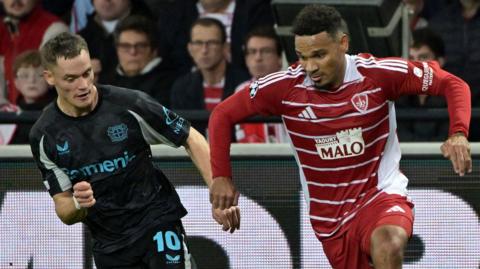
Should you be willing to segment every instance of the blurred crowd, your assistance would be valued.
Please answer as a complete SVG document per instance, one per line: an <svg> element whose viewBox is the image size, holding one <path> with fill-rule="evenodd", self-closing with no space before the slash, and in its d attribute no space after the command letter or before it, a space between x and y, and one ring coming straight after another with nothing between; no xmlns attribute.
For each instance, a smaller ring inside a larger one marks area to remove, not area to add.
<svg viewBox="0 0 480 269"><path fill-rule="evenodd" d="M96 82L140 90L149 94L165 106L178 110L211 110L226 97L248 86L249 82L271 73L279 71L285 66L281 42L274 29L274 19L269 0L47 0L0 0L0 111L17 111L40 110L55 98L55 91L49 87L43 78L40 56L38 50L47 40L64 31L76 32L88 42ZM435 60L446 70L462 78L471 86L473 107L480 107L480 0L403 0L409 11L412 40L410 47L410 59L420 61ZM448 136L448 122L429 120L399 122L398 133L400 141L442 141ZM237 142L252 143L266 143L285 142L287 138L282 127L277 124L239 124L235 133ZM0 144L19 144L28 143L29 124L0 124ZM423 95L403 97L396 102L396 108L446 108L446 103L442 98ZM471 124L470 141L480 141L480 127ZM206 133L206 124L195 124L197 128Z"/></svg>

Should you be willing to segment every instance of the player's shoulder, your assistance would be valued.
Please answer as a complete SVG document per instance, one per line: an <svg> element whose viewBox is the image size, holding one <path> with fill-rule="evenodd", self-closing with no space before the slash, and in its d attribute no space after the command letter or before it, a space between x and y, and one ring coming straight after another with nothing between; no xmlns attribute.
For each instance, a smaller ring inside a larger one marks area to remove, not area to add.
<svg viewBox="0 0 480 269"><path fill-rule="evenodd" d="M55 132L54 128L61 128L62 124L62 118L59 111L54 102L52 102L43 109L41 114L30 130L29 136L31 140L33 138L39 137L48 132Z"/></svg>
<svg viewBox="0 0 480 269"><path fill-rule="evenodd" d="M399 75L408 73L408 61L402 58L396 57L387 57L383 58L374 56L368 53L362 53L355 55L350 55L349 57L350 61L354 64L357 69L363 76L370 77L381 77L387 74L395 74Z"/></svg>
<svg viewBox="0 0 480 269"><path fill-rule="evenodd" d="M286 70L275 72L265 76L254 82L258 84L259 88L262 88L270 85L274 85L276 86L280 84L284 85L283 89L288 88L288 85L294 85L302 82L305 78L305 71L302 66L298 63L293 63L295 64L290 65Z"/></svg>
<svg viewBox="0 0 480 269"><path fill-rule="evenodd" d="M139 100L144 100L150 98L147 94L143 92L138 90L120 87L115 86L111 85L100 85L100 84L96 86L102 99L102 105L113 106L118 106L126 108L138 104Z"/></svg>

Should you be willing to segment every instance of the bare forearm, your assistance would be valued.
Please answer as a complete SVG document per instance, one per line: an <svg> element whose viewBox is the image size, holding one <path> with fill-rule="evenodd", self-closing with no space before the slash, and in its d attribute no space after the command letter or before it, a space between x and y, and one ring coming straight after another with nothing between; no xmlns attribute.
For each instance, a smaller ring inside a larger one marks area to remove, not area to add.
<svg viewBox="0 0 480 269"><path fill-rule="evenodd" d="M80 222L87 216L87 209L85 208L77 209L74 202L73 197L67 197L63 196L61 197L54 197L55 203L55 209L57 215L64 224L71 225Z"/></svg>
<svg viewBox="0 0 480 269"><path fill-rule="evenodd" d="M210 152L208 144L204 137L197 131L191 127L189 136L185 145L184 145L187 152L200 173L207 186L210 187L212 183L212 175L210 163Z"/></svg>

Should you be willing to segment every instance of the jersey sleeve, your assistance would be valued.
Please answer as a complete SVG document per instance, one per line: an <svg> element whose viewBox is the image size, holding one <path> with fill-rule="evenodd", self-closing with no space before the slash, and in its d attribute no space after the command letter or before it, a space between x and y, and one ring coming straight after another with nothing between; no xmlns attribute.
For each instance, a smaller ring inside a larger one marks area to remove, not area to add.
<svg viewBox="0 0 480 269"><path fill-rule="evenodd" d="M72 183L69 177L65 172L65 171L58 167L56 163L54 162L55 158L52 153L52 150L48 144L45 140L45 136L40 134L36 134L35 132L31 132L29 137L31 150L32 152L33 158L42 175L43 182L49 193L52 196L59 193L70 190L72 187Z"/></svg>
<svg viewBox="0 0 480 269"><path fill-rule="evenodd" d="M414 95L423 94L444 96L447 102L450 121L449 134L461 132L468 136L469 127L471 112L471 102L469 86L461 79L440 68L437 62L433 61L426 62L399 60L391 60L387 59L378 59L377 64L381 67L376 69L376 79L383 89L384 89L388 99L395 100L404 95Z"/></svg>
<svg viewBox="0 0 480 269"><path fill-rule="evenodd" d="M145 141L149 144L165 144L174 147L178 147L185 143L188 137L190 128L190 122L169 109L160 104L150 96L142 92L138 92L138 97L134 104L128 110L129 113L133 115L139 124Z"/></svg>
<svg viewBox="0 0 480 269"><path fill-rule="evenodd" d="M247 87L231 96L215 107L210 117L208 130L211 155L212 172L214 178L220 176L231 177L232 174L230 160L230 148L232 133L235 124L249 117L260 114L265 115L279 115L282 97L288 92L288 81L281 80L284 75L281 71L272 75L278 74L278 80L266 85L262 79L253 82Z"/></svg>

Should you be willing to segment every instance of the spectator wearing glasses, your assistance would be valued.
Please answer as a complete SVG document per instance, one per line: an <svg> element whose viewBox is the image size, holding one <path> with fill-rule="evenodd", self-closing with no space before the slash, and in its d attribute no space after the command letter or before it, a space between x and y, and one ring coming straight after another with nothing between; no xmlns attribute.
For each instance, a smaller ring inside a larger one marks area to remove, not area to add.
<svg viewBox="0 0 480 269"><path fill-rule="evenodd" d="M117 67L118 62L113 34L115 28L121 20L130 15L139 14L147 16L152 16L146 5L142 0L92 0L95 12L87 17L87 25L79 33L86 41L89 47L90 55L92 58L92 65L94 72L98 72L99 81L102 81L104 76Z"/></svg>
<svg viewBox="0 0 480 269"><path fill-rule="evenodd" d="M165 5L158 17L159 21L160 44L163 51L168 51L170 61L172 61L176 70L182 74L190 71L192 64L189 54L185 49L186 45L189 41L189 37L188 33L192 24L196 19L206 17L215 18L222 22L226 29L227 41L230 44L229 49L229 59L233 65L242 69L247 72L244 61L244 56L242 48L244 40L248 32L257 27L263 25L268 25L273 26L274 22L273 16L270 5L271 0L182 0L180 1L170 1L171 5Z"/></svg>
<svg viewBox="0 0 480 269"><path fill-rule="evenodd" d="M248 79L248 75L243 70L232 67L227 61L227 56L229 53L229 46L226 42L226 33L223 24L218 20L211 18L200 18L193 23L190 33L190 41L187 46L189 53L196 65L196 70L177 79L174 84L171 91L171 107L177 110L205 110L212 111L215 106L234 92L236 86ZM206 130L206 125L193 126L202 131Z"/></svg>
<svg viewBox="0 0 480 269"><path fill-rule="evenodd" d="M245 62L250 74L252 78L242 83L236 88L236 92L247 89L252 82L270 74L281 70L282 66L282 56L283 50L279 38L272 27L266 26L260 26L248 33L245 42L244 48L245 54ZM244 123L235 125L236 132L235 133L237 142L244 143L275 143L287 141L287 136L282 125L270 123L268 124Z"/></svg>
<svg viewBox="0 0 480 269"><path fill-rule="evenodd" d="M16 106L12 104L0 107L0 111L14 112L21 111L40 111L56 97L55 91L49 87L43 76L43 69L41 65L41 59L39 51L35 50L30 50L22 53L16 57L12 67L14 74L14 85L21 95ZM0 144L29 144L28 135L33 124L27 123L21 123L17 124L0 124Z"/></svg>
<svg viewBox="0 0 480 269"><path fill-rule="evenodd" d="M116 69L111 71L105 78L98 81L101 83L111 84L122 87L138 89L148 94L164 105L169 107L170 93L170 89L175 78L175 74L167 63L164 62L162 58L158 56L156 33L155 25L149 18L138 15L133 15L124 19L119 23L114 32L114 36L119 63Z"/></svg>

